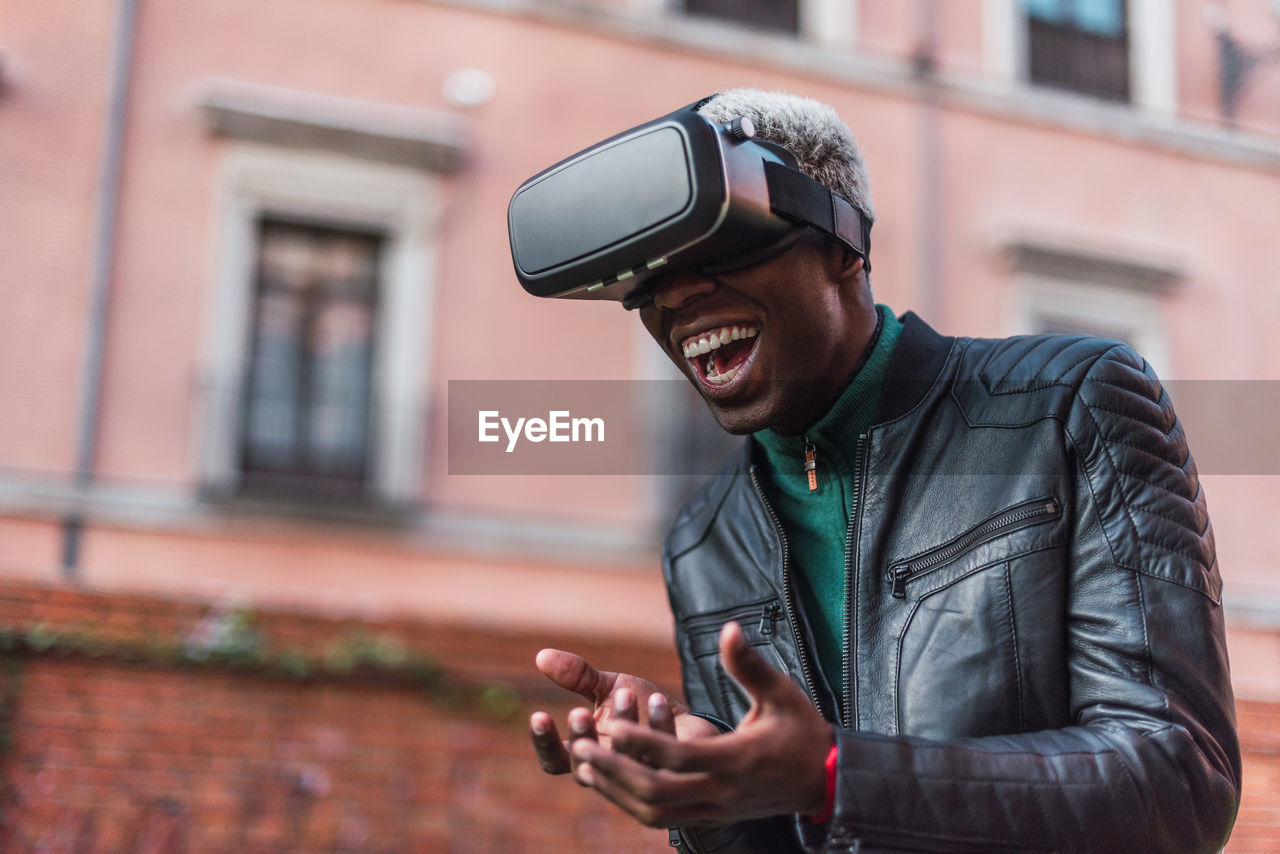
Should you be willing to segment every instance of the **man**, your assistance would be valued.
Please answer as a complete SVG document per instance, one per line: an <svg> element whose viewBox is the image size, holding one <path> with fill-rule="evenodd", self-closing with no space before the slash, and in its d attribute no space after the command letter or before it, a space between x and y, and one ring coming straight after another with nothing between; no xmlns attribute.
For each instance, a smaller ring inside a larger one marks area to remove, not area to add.
<svg viewBox="0 0 1280 854"><path fill-rule="evenodd" d="M592 702L569 713L567 742L544 711L531 718L533 744L544 771L572 774L648 826L673 826L672 843L696 851L981 851L1215 852L1225 843L1238 806L1240 771L1212 535L1192 461L1167 396L1145 362L1123 344L1076 335L986 340L945 338L910 313L900 319L871 300L865 242L835 240L811 230L775 255L744 266L683 267L650 278L636 300L648 332L699 390L722 428L750 436L738 458L687 503L668 534L663 557L688 706L637 676L598 671L573 653L544 649L536 664L552 680ZM806 99L739 89L696 107L715 126L747 116L759 137L790 150L800 170L849 201L868 223L873 216L862 159L846 127L828 107Z"/></svg>

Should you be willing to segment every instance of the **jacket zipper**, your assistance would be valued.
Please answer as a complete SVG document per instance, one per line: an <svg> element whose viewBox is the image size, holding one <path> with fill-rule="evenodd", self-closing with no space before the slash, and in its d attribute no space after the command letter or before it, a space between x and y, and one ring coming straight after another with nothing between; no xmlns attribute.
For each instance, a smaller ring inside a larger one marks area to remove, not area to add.
<svg viewBox="0 0 1280 854"><path fill-rule="evenodd" d="M704 628L718 628L731 621L743 622L759 617L758 629L762 635L772 635L775 630L775 625L781 614L782 608L777 599L770 599L760 603L754 603L737 608L702 615L685 621L686 630L691 634L697 633Z"/></svg>
<svg viewBox="0 0 1280 854"><path fill-rule="evenodd" d="M842 646L842 671L844 684L842 707L839 711L839 721L844 728L851 728L850 719L854 709L853 698L854 674L852 670L854 633L852 628L853 600L851 579L853 566L853 550L856 540L856 530L859 513L860 497L867 466L864 450L867 437L866 433L860 434L855 447L856 475L846 531L844 573L844 642Z"/></svg>
<svg viewBox="0 0 1280 854"><path fill-rule="evenodd" d="M1057 516L1060 509L1056 499L1050 498L1030 501L1003 512L980 524L954 541L920 557L893 565L889 571L892 583L892 596L902 600L906 595L906 584L939 568L986 539L1011 527L1045 521Z"/></svg>
<svg viewBox="0 0 1280 854"><path fill-rule="evenodd" d="M822 704L815 686L808 654L804 646L799 632L790 579L791 574L788 543L783 529L775 511L765 495L759 480L759 467L753 464L749 470L755 492L765 508L782 548L782 559L783 601L791 627L805 683L811 701L822 712Z"/></svg>

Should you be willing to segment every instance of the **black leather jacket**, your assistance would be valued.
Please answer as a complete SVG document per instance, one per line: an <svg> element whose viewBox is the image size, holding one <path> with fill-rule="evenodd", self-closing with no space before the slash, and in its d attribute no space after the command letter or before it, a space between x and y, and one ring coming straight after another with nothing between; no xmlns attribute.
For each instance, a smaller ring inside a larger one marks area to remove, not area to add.
<svg viewBox="0 0 1280 854"><path fill-rule="evenodd" d="M717 661L718 628L732 618L772 664L791 675L836 726L839 757L834 817L824 826L789 817L683 833L688 850L754 852L821 851L1216 852L1226 842L1238 806L1240 767L1212 531L1193 462L1168 396L1142 358L1121 343L1085 337L1043 336L990 340L944 338L908 313L874 425L858 444L860 479L847 533L846 696L835 697L812 660L814 647L789 576L788 544L764 493L748 449L684 507L667 538L664 563L688 702L694 710L737 722L748 708L746 698Z"/></svg>

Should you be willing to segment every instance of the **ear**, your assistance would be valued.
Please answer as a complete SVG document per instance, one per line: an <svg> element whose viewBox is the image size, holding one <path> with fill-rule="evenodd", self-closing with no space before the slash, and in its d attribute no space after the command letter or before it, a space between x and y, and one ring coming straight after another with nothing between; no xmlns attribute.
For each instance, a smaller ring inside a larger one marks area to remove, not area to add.
<svg viewBox="0 0 1280 854"><path fill-rule="evenodd" d="M834 240L830 240L825 242L827 273L831 280L842 285L856 283L865 267L864 259L842 244Z"/></svg>

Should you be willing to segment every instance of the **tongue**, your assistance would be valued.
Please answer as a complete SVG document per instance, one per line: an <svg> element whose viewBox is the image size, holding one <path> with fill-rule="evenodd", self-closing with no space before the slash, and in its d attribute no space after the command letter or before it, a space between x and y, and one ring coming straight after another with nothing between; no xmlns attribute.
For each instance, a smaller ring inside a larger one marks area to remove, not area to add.
<svg viewBox="0 0 1280 854"><path fill-rule="evenodd" d="M717 373L722 374L729 370L742 364L745 360L755 339L749 338L728 343L709 353L708 358L712 360Z"/></svg>

